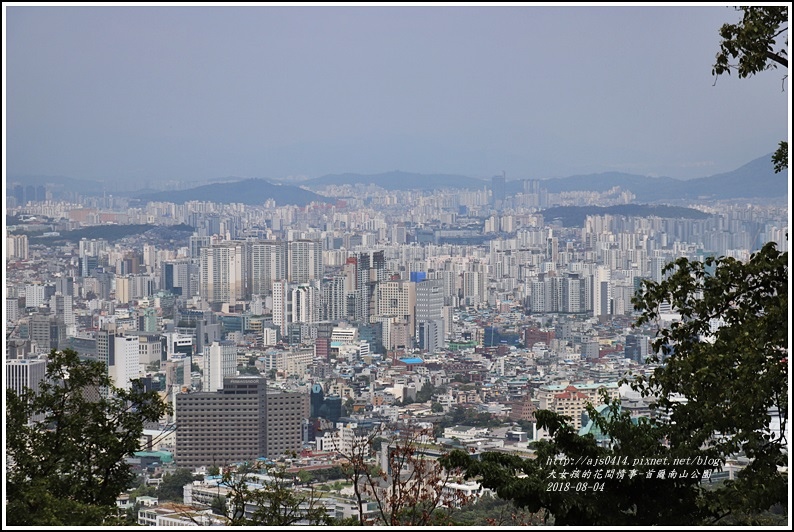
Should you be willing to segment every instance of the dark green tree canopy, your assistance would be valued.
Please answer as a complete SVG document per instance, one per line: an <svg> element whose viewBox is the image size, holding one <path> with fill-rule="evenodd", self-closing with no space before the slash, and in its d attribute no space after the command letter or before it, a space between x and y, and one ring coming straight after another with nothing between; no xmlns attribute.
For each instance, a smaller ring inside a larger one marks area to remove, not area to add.
<svg viewBox="0 0 794 532"><path fill-rule="evenodd" d="M643 292L633 301L640 312L637 326L657 324L653 361L659 364L650 376L625 381L654 401L655 418L632 420L616 401L603 400L609 407L604 414L589 406L588 413L607 441L598 442L591 434L580 436L565 417L543 409L535 412L539 426L549 431L552 440L537 442L536 458L525 459L502 453L483 453L479 459L457 449L441 460L445 467L461 467L502 498L532 512L545 510L556 525L641 526L664 525L753 524L770 508L788 503L787 475L780 472L787 463L785 434L788 415L788 256L770 242L745 262L725 257L694 261L682 257L664 269L670 276L660 283L646 281ZM716 488L701 483L704 471L720 472L730 457L742 454L750 461L748 466ZM594 490L596 470L626 470L625 478L602 476L602 489ZM681 319L670 323L661 321L660 306L670 302ZM569 476L575 467L560 462L566 459L595 475L587 479ZM668 475L671 465L678 475L673 479ZM553 487L567 484L573 487L564 491ZM770 431L774 416L780 427ZM585 481L589 487L579 491Z"/></svg>
<svg viewBox="0 0 794 532"><path fill-rule="evenodd" d="M713 69L714 75L729 74L735 69L741 79L768 69L773 69L779 66L787 67L787 35L788 6L743 6L735 8L743 12L743 19L737 24L725 24L720 28L719 33L722 39Z"/></svg>
<svg viewBox="0 0 794 532"><path fill-rule="evenodd" d="M20 395L8 388L6 392L6 470L7 524L12 525L101 525L114 512L116 497L130 486L135 475L124 458L141 449L140 439L146 422L159 420L169 409L156 392L145 392L136 380L129 391L114 388L103 363L93 361L81 361L76 351L67 349L60 352L52 349L47 363L46 378L37 395L28 390Z"/></svg>
<svg viewBox="0 0 794 532"><path fill-rule="evenodd" d="M645 293L633 302L641 314L637 325L657 323L660 304L670 301L682 320L660 328L654 341L655 361L664 361L650 377L638 379L633 386L644 394L658 398L658 408L670 413L670 422L665 425L664 435L671 447L725 461L725 457L741 452L753 461L751 466L743 470L735 483L729 483L729 492L741 502L746 512L758 512L787 500L788 494L785 478L778 473L778 468L787 464L785 430L788 413L788 253L779 253L774 243L768 243L745 263L729 257L709 258L702 262L679 259L665 268L671 275L661 283L645 283ZM773 414L781 428L776 435L769 431Z"/></svg>

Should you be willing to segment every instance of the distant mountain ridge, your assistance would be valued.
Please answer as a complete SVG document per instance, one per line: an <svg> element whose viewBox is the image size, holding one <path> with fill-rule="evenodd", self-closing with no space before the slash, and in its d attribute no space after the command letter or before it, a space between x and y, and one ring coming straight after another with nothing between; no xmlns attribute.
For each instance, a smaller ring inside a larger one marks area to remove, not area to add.
<svg viewBox="0 0 794 532"><path fill-rule="evenodd" d="M46 185L80 194L98 196L105 192L120 196L133 196L145 201L168 201L179 203L190 200L260 204L272 197L279 205L292 204L303 206L314 201L321 202L333 201L306 188L317 189L331 185L374 185L390 190L481 189L491 187L491 180L451 174L426 174L392 171L370 175L353 173L331 174L315 178L280 184L262 179L224 177L211 180L216 182L191 188L165 191L139 190L134 193L117 191L115 184L60 176L8 176L6 183L7 191L15 183L27 185ZM581 190L586 191L605 192L617 186L634 194L636 203L649 203L661 201L702 199L707 200L750 198L775 198L788 197L788 174L774 172L770 154L753 160L733 171L689 180L680 180L669 177L654 177L617 172L577 175L562 178L540 179L541 186L551 193ZM505 181L506 194L510 196L523 191L523 179Z"/></svg>
<svg viewBox="0 0 794 532"><path fill-rule="evenodd" d="M379 174L369 175L353 173L331 174L316 178L304 180L301 184L310 187L319 187L335 185L339 186L343 185L372 184L388 190L432 190L446 188L458 189L463 188L481 188L489 186L491 181L458 175L444 174L422 174L399 171L392 171Z"/></svg>
<svg viewBox="0 0 794 532"><path fill-rule="evenodd" d="M681 180L668 177L655 177L617 172L607 172L595 174L577 175L562 178L540 179L541 186L551 193L582 191L606 192L615 187L633 192L636 202L650 202L667 200L752 198L763 197L777 198L788 196L788 181L785 174L775 174L770 153L754 160L733 171L689 180ZM352 173L332 174L303 181L300 185L312 188L334 185L376 185L388 190L431 190L444 188L459 189L480 189L491 186L491 181L459 175L441 174L423 174L394 171L385 173L368 175ZM523 192L523 179L505 181L506 195L513 195Z"/></svg>
<svg viewBox="0 0 794 532"><path fill-rule="evenodd" d="M615 172L607 172L598 174L578 175L561 178L541 180L541 185L551 193L557 193L575 190L605 192L616 186L635 194L637 202L650 202L668 200L704 199L710 200L765 197L774 198L787 196L789 184L786 173L775 173L770 154L756 159L733 171L689 180L680 180L668 177L653 177ZM507 193L518 193L521 182L507 182Z"/></svg>

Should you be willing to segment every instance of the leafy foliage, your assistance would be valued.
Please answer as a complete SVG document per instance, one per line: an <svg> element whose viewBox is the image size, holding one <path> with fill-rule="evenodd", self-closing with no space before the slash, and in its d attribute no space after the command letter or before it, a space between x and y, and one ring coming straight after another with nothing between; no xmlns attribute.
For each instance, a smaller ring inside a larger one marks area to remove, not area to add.
<svg viewBox="0 0 794 532"><path fill-rule="evenodd" d="M781 141L778 148L773 155L772 160L774 167L775 172L778 173L788 168L788 145L787 141Z"/></svg>
<svg viewBox="0 0 794 532"><path fill-rule="evenodd" d="M718 76L736 70L740 78L745 78L769 69L775 69L779 66L788 67L787 53L788 37L781 37L787 32L788 14L788 6L743 6L735 8L743 12L742 21L736 24L724 24L719 31L722 40L712 72ZM775 172L780 172L788 167L788 141L781 141L772 158ZM734 64L731 62L738 59L738 63ZM785 44L781 44L781 40L785 40Z"/></svg>
<svg viewBox="0 0 794 532"><path fill-rule="evenodd" d="M544 524L541 513L533 514L517 508L513 502L504 500L485 493L482 497L461 509L454 515L454 526L461 526L536 526Z"/></svg>
<svg viewBox="0 0 794 532"><path fill-rule="evenodd" d="M195 477L190 469L184 468L178 468L172 473L165 473L161 482L157 489L157 495L158 499L165 501L183 502L183 488L186 484L190 484L195 480L199 480L201 477Z"/></svg>
<svg viewBox="0 0 794 532"><path fill-rule="evenodd" d="M455 510L471 501L466 496L446 493L443 487L463 472L457 468L446 468L438 461L426 455L422 443L432 436L431 429L422 429L409 425L402 425L389 428L382 426L374 430L369 430L354 442L350 451L342 454L346 461L344 471L352 484L359 511L358 519L360 525L407 526L429 526L454 524L453 517ZM369 459L380 450L387 453L385 460L386 471ZM375 515L367 515L363 508L374 502L376 508Z"/></svg>
<svg viewBox="0 0 794 532"><path fill-rule="evenodd" d="M512 501L532 514L544 511L546 524L565 525L612 526L688 525L704 520L710 514L699 507L699 483L702 468L679 466L677 470L688 474L664 479L658 478L659 466L641 462L646 456L671 463L677 454L662 445L657 427L647 420L635 424L617 402L612 402L607 416L601 416L590 406L589 413L605 433L612 434L612 448L600 446L591 435L581 436L572 428L567 417L545 410L536 412L539 425L550 432L552 440L537 442L536 458L525 459L515 455L495 452L483 453L479 459L457 449L441 460L446 467L463 467L467 477L477 477L484 487L494 490L499 498ZM610 479L607 469L615 472Z"/></svg>
<svg viewBox="0 0 794 532"><path fill-rule="evenodd" d="M19 395L9 388L6 392L6 442L7 462L6 471L7 523L14 525L99 525L115 512L115 497L131 486L135 476L125 458L141 449L140 439L146 422L159 420L169 409L155 392L144 392L141 386L134 385L130 391L113 388L104 364L93 361L81 361L76 351L66 349L62 351L52 350L49 356L45 379L36 395L30 389Z"/></svg>
<svg viewBox="0 0 794 532"><path fill-rule="evenodd" d="M727 483L723 504L751 513L767 510L771 505L788 500L785 480L776 469L788 463L784 454L786 420L788 416L788 282L787 253L779 253L774 243L768 243L745 263L729 258L710 258L702 262L679 259L665 268L665 272L676 271L661 283L646 283L644 296L635 300L635 305L642 313L637 325L657 322L659 305L668 300L681 316L681 320L659 329L653 344L657 362L660 355L666 360L648 379L637 379L634 386L646 395L658 397L658 408L670 412L670 422L664 426L664 435L670 446L692 454L699 453L719 460L741 451L752 461L735 483ZM780 423L780 432L774 435L768 430L774 410ZM686 401L678 401L674 394L685 397Z"/></svg>
<svg viewBox="0 0 794 532"><path fill-rule="evenodd" d="M246 463L235 469L229 468L224 471L221 485L230 489L226 496L223 514L227 519L230 526L249 526L253 525L286 526L299 524L318 525L327 525L332 523L332 518L323 506L319 504L319 494L313 490L307 492L294 489L294 479L292 475L287 474L284 467L268 465L261 462ZM262 472L268 477L263 486L257 487L253 485L251 475L256 472Z"/></svg>
<svg viewBox="0 0 794 532"><path fill-rule="evenodd" d="M786 47L780 44L780 36L787 31L788 13L788 6L743 6L735 8L743 12L742 21L736 24L725 24L718 30L722 39L713 69L714 75L729 74L734 68L741 79L781 65L787 67L787 50L788 38L784 39ZM738 64L732 64L732 60L738 60Z"/></svg>

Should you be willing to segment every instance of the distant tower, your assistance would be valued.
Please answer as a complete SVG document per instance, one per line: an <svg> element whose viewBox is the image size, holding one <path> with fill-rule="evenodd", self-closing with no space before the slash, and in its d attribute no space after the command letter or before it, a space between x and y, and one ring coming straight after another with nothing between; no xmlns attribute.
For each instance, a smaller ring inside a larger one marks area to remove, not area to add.
<svg viewBox="0 0 794 532"><path fill-rule="evenodd" d="M500 176L493 176L492 179L491 189L492 195L492 206L497 209L501 209L506 196L506 190L505 177L504 173Z"/></svg>

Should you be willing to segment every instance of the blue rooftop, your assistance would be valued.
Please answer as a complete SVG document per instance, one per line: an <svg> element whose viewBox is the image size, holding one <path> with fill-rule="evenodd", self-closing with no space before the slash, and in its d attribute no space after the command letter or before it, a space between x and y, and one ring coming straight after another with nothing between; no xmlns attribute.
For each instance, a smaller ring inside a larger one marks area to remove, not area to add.
<svg viewBox="0 0 794 532"><path fill-rule="evenodd" d="M420 364L424 362L423 359L416 357L412 357L410 358L403 358L399 359L401 363L410 364Z"/></svg>

